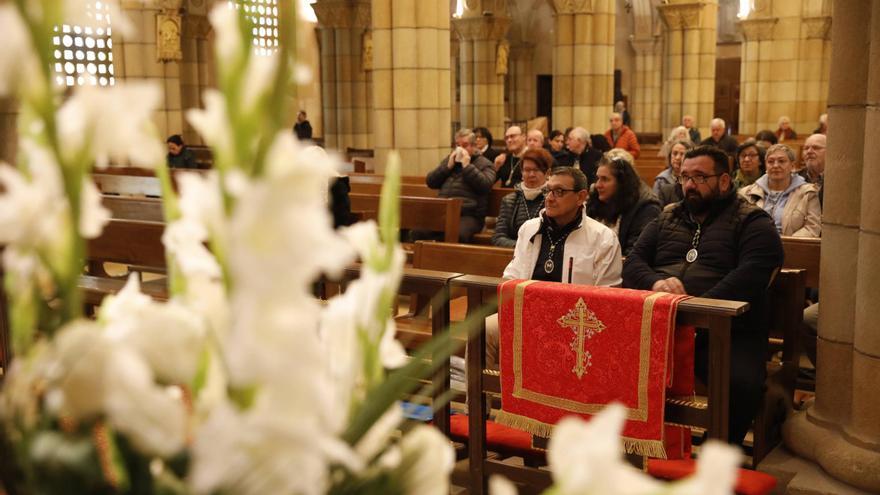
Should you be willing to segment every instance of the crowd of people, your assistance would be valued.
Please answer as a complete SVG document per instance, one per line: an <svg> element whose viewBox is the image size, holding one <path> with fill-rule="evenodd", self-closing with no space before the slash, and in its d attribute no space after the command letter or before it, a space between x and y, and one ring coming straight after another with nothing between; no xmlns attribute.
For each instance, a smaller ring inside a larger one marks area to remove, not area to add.
<svg viewBox="0 0 880 495"><path fill-rule="evenodd" d="M440 189L440 196L463 199L461 242L467 242L482 229L491 187L512 188L502 201L491 240L494 245L514 248L513 258L502 277L633 288L749 302L753 310L733 320L729 441L740 444L761 401L767 343L766 288L783 261L782 236L821 237L821 216L827 123L823 115L818 131L804 140L800 158L788 143L797 137L787 118L780 118L778 131L763 131L741 143L728 133L723 119L709 121L710 136L702 140L691 116L685 116L680 127L674 128L660 150L666 166L649 187L640 177L635 163L641 151L636 134L626 124L620 111L609 115L610 129L594 137L584 127L552 131L546 139L540 131L511 126L504 133L504 150L493 151L491 136L486 128L462 129L456 135L456 147L427 178L429 187ZM697 376L706 377L707 341L698 338L695 355ZM488 363L493 363L497 352L496 326L487 325Z"/></svg>

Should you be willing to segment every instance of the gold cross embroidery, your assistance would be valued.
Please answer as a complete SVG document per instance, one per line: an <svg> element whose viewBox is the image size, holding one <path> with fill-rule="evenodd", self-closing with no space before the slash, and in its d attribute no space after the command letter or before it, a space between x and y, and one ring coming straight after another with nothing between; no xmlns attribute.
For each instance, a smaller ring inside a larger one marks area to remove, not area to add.
<svg viewBox="0 0 880 495"><path fill-rule="evenodd" d="M591 366L591 353L585 347L586 339L591 338L596 334L602 332L606 327L586 305L582 298L579 298L575 306L564 315L557 320L560 326L564 328L571 328L575 335L571 343L571 348L576 354L575 365L572 370L580 380L587 371L587 368Z"/></svg>

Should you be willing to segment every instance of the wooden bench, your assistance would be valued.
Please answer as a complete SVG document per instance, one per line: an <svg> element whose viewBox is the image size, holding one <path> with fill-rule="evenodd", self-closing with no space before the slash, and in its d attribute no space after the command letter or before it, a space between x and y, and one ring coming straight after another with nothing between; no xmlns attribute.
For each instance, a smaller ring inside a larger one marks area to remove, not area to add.
<svg viewBox="0 0 880 495"><path fill-rule="evenodd" d="M89 267L90 275L107 276L102 267L104 262L110 262L128 265L139 271L144 271L156 273L166 273L166 262L164 246L162 240L165 224L160 222L124 219L113 219L105 226L101 236L88 241L86 250Z"/></svg>
<svg viewBox="0 0 880 495"><path fill-rule="evenodd" d="M801 269L805 269L805 286L811 288L819 288L821 245L821 238L811 238L784 236L782 238L784 253L784 268Z"/></svg>
<svg viewBox="0 0 880 495"><path fill-rule="evenodd" d="M682 401L667 401L666 418L668 422L690 425L705 429L711 438L726 439L728 434L730 347L731 318L742 314L748 310L748 303L698 298L692 298L681 302L678 308L677 323L688 324L709 331L709 366L708 395L706 403L693 403ZM486 427L487 407L485 391L500 391L500 378L497 373L485 369L485 327L469 339L467 369L468 382L469 470L470 479L469 494L487 494L487 479L493 474L500 474L515 482L523 483L541 490L551 485L550 472L532 467L519 467L488 458L486 444ZM495 305L497 289L501 279L467 275L451 280L451 288L467 290L469 311L487 304Z"/></svg>
<svg viewBox="0 0 880 495"><path fill-rule="evenodd" d="M97 187L102 194L109 195L150 197L161 198L161 187L159 179L154 176L134 175L104 174L92 174L92 177Z"/></svg>
<svg viewBox="0 0 880 495"><path fill-rule="evenodd" d="M156 222L164 222L164 217L162 203L161 199L157 198L137 197L102 195L102 205L110 211L113 218L117 219L138 220Z"/></svg>
<svg viewBox="0 0 880 495"><path fill-rule="evenodd" d="M408 196L400 196L400 228L443 232L445 242L458 242L462 200L457 198L431 198ZM354 193L349 195L352 211L379 211L379 195L373 194L360 194Z"/></svg>

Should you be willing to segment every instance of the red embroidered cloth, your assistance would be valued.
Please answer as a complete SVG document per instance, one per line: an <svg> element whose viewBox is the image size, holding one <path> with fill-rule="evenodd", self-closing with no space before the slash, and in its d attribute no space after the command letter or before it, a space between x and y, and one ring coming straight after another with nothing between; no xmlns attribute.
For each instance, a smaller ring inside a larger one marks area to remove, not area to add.
<svg viewBox="0 0 880 495"><path fill-rule="evenodd" d="M532 281L512 280L499 286L500 359L502 394L502 410L496 419L500 423L525 430L535 435L549 437L554 424L567 415L576 414L588 419L610 402L617 401L626 407L628 413L623 435L627 452L666 459L664 444L664 409L666 388L672 381L667 370L673 354L672 335L678 302L688 297L664 293ZM680 392L692 386L692 357L689 370L685 370L676 382ZM693 355L691 328L689 352ZM675 352L687 354L686 346Z"/></svg>

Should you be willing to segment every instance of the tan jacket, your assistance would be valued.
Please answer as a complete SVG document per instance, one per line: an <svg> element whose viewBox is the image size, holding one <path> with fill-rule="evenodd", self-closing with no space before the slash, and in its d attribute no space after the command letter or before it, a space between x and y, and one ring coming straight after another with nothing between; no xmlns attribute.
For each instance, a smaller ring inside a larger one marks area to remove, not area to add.
<svg viewBox="0 0 880 495"><path fill-rule="evenodd" d="M785 236L808 237L821 237L821 208L818 196L818 189L814 184L804 183L791 192L782 214L782 230L781 235ZM758 182L756 182L739 190L740 194L759 207L764 208L765 191Z"/></svg>

